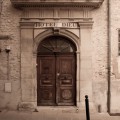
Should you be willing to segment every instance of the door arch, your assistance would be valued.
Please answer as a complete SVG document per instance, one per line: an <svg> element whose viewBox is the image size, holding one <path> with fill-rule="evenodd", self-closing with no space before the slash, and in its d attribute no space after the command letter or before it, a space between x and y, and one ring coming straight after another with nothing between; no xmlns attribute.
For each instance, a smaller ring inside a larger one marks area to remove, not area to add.
<svg viewBox="0 0 120 120"><path fill-rule="evenodd" d="M55 106L64 105L76 105L76 53L76 47L74 43L72 41L65 37L61 36L50 36L46 38L39 44L37 51L37 65L38 63L37 70L37 105L39 106L43 106L43 105L47 106L51 105Z"/></svg>

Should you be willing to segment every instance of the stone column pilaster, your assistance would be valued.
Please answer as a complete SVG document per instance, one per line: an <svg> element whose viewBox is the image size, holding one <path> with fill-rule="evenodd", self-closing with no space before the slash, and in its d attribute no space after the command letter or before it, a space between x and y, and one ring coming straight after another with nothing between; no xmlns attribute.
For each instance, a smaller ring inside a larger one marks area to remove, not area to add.
<svg viewBox="0 0 120 120"><path fill-rule="evenodd" d="M95 110L93 102L93 98L92 83L93 78L91 77L93 77L92 66L92 42L91 44L92 38L91 39L92 30L92 26L93 22L85 22L83 23L79 23L80 29L80 42L81 40L80 47L80 105L80 109L85 109L85 95L88 95L89 96L90 108L91 110Z"/></svg>
<svg viewBox="0 0 120 120"><path fill-rule="evenodd" d="M35 84L37 84L33 81L35 80L34 78L35 76L33 71L34 67L35 62L34 64L33 62L34 60L33 51L33 29L32 24L27 24L29 23L25 24L26 23L22 24L21 25L21 97L22 95L21 99L21 103L19 105L19 110L29 109L33 110L36 105L34 104L36 103L35 96Z"/></svg>

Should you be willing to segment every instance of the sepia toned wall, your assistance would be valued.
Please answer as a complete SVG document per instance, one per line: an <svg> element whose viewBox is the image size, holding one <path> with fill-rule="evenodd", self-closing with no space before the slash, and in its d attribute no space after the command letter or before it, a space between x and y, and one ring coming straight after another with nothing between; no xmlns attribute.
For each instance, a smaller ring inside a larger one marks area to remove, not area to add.
<svg viewBox="0 0 120 120"><path fill-rule="evenodd" d="M120 98L120 73L119 69L120 71L120 65L119 67L120 61L120 57L118 53L119 53L118 44L119 36L118 34L120 27L119 21L120 17L120 6L119 8L120 1L118 0L113 0L115 1L110 0L110 26L111 26L110 29L110 33L111 49L111 82L110 86L111 96L111 102L110 100L111 104L110 102L111 106L110 105L111 109L111 113L120 113L120 108L119 110L120 106L119 102Z"/></svg>
<svg viewBox="0 0 120 120"><path fill-rule="evenodd" d="M92 53L93 57L92 55L93 74L93 96L95 104L97 111L102 112L107 112L107 99L108 81L107 74L108 68L107 64L108 60L108 52L107 54L108 49L107 40L108 42L107 29L107 23L108 25L107 16L107 0L105 0L100 8L98 9L93 10L92 13L93 20L94 22L92 31L92 42L93 48Z"/></svg>
<svg viewBox="0 0 120 120"><path fill-rule="evenodd" d="M21 13L21 11L17 10L16 9L12 7L10 0L4 0L2 4L2 11L0 17L0 37L1 35L0 43L0 47L2 51L1 53L0 51L0 108L10 109L16 109L18 104L21 99L21 95L20 80L20 31L19 24ZM5 50L7 47L9 45L11 50L9 54L5 52ZM10 83L11 85L8 84L9 90L5 90L6 83ZM11 91L10 89L11 87Z"/></svg>
<svg viewBox="0 0 120 120"><path fill-rule="evenodd" d="M36 101L36 75L35 77L36 71L35 72L36 64L36 56L33 55L34 50L33 46L38 42L34 40L36 40L40 33L42 33L47 29L34 29L34 39L33 36L33 29L27 29L25 25L20 24L21 18L28 16L28 12L18 9L14 8L9 0L4 0L2 6L2 11L0 17L1 18L0 23L0 36L2 36L0 39L0 47L2 51L0 53L0 109L17 109L18 105L22 107L21 102L32 102ZM84 102L84 95L88 93L90 96L90 100L92 100L95 111L100 112L107 112L108 86L108 25L108 16L107 12L108 8L107 4L107 0L104 0L103 4L99 8L93 9L88 12L89 13L87 17L92 19L93 22L92 29L88 27L90 29L85 29L81 27L79 30L73 29L66 29L80 38L79 44L80 50L80 56L84 55L89 56L90 54L90 59L84 61L84 60L78 57L81 61L78 62L79 68L77 72L79 77L80 73L80 85L77 85L81 96L77 96L77 100L80 102ZM118 22L119 17L120 7L115 5L119 3L119 0L111 1L111 17L110 15L111 23L111 39L110 37L111 43L111 84L110 89L111 87L111 99L110 108L112 113L119 113L119 107L117 103L119 102L119 73L118 68L119 64L118 47L118 38L119 20ZM73 14L69 17L84 17L82 10L73 10ZM52 11L44 10L45 16L50 18L54 17ZM38 15L35 10L30 10L29 15L34 18ZM59 15L66 17L67 11L63 9ZM8 54L5 50L9 45L11 50ZM88 71L86 63L90 66ZM33 63L28 65L28 61ZM28 21L24 19L23 21ZM27 90L27 85L29 86ZM88 91L91 90L91 92ZM42 18L42 13L41 16ZM50 20L53 21L55 20ZM88 54L87 52L88 49Z"/></svg>

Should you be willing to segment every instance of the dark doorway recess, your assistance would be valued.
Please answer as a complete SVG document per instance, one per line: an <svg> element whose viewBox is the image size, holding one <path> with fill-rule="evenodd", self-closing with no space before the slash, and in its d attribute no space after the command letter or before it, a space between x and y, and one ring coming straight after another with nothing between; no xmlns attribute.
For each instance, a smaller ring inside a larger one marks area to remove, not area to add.
<svg viewBox="0 0 120 120"><path fill-rule="evenodd" d="M76 105L76 53L76 48L74 43L72 42L67 38L60 36L50 36L42 41L38 47L37 62L37 104L39 106L72 106Z"/></svg>

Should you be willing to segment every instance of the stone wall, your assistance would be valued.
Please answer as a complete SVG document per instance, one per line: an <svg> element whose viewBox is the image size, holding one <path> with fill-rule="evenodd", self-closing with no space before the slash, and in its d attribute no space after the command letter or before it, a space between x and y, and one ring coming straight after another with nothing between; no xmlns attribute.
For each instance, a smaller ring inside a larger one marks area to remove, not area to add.
<svg viewBox="0 0 120 120"><path fill-rule="evenodd" d="M0 51L0 109L17 109L18 102L19 102L21 98L20 81L20 31L19 24L21 13L21 11L17 10L16 9L12 7L10 0L3 0L2 7L2 12L0 16L0 47L2 51L1 53ZM7 46L10 46L11 51L8 53L6 53L5 48L6 50ZM11 84L6 84L9 83Z"/></svg>

